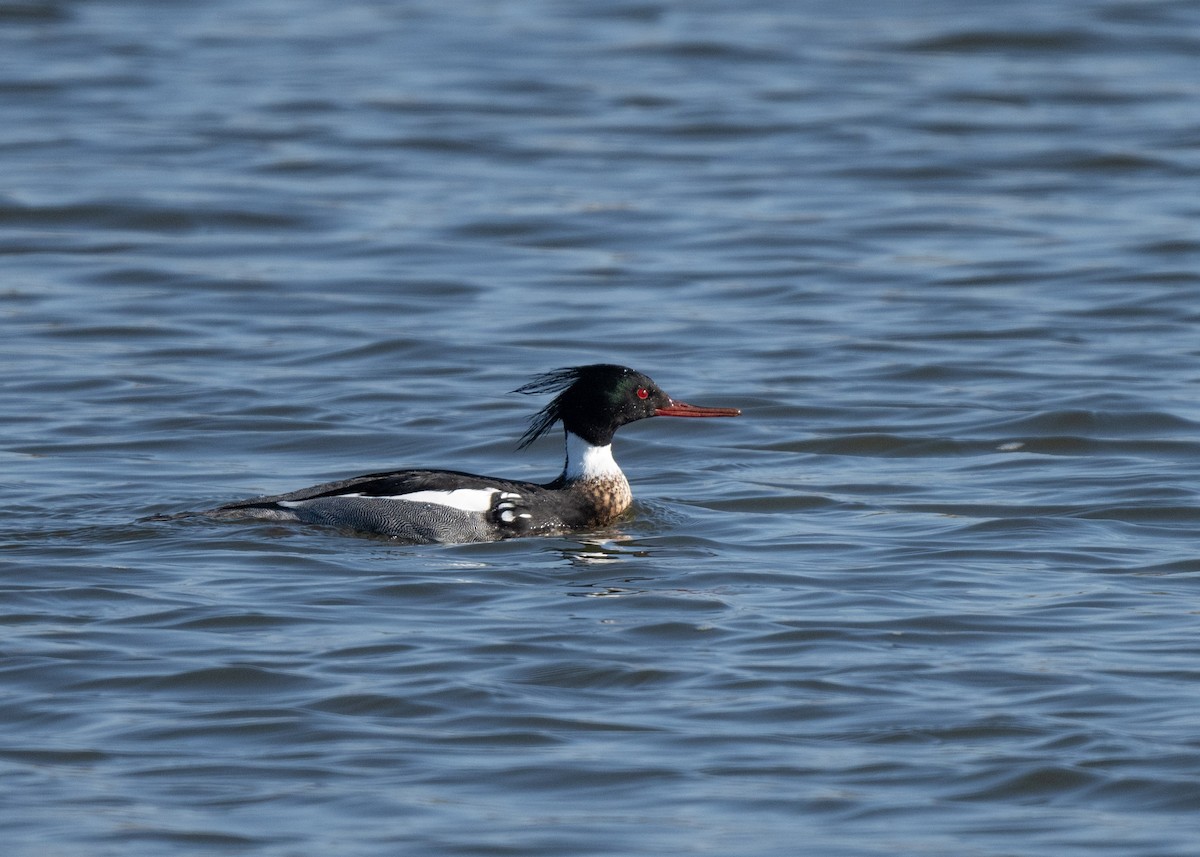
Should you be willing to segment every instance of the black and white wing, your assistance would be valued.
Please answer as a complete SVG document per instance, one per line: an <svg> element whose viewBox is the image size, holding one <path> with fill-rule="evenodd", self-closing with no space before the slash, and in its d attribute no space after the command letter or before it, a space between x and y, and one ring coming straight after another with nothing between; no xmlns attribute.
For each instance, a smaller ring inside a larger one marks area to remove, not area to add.
<svg viewBox="0 0 1200 857"><path fill-rule="evenodd" d="M504 539L526 534L533 523L527 500L542 488L533 484L494 479L451 471L417 471L379 473L319 485L285 494L254 498L230 503L203 513L210 517L304 522L364 533L383 535L408 543L458 543Z"/></svg>

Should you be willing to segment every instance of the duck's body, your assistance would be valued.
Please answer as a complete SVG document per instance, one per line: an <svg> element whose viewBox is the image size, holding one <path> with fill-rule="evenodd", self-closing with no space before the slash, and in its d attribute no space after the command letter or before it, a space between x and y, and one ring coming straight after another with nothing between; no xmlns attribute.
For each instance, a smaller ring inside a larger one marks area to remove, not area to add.
<svg viewBox="0 0 1200 857"><path fill-rule="evenodd" d="M566 432L566 461L560 477L544 485L446 470L405 470L372 474L319 485L286 494L254 498L227 504L202 513L210 518L295 521L390 537L408 543L467 543L595 529L612 523L631 506L630 484L612 457L611 442L616 429L629 422L656 415L707 417L738 415L739 410L726 408L699 408L671 400L646 376L624 367L600 364L550 372L517 390L524 393L562 392L535 417L520 446L525 446L561 420Z"/></svg>
<svg viewBox="0 0 1200 857"><path fill-rule="evenodd" d="M295 521L387 536L410 543L460 543L498 540L529 535L542 535L597 528L615 521L631 504L632 496L628 481L612 459L609 447L593 448L576 439L568 442L568 464L562 476L546 485L444 470L406 470L371 474L315 486L290 493L230 503L204 513L213 518ZM585 462L569 460L572 446L593 466L590 472L579 466ZM595 464L611 461L611 469L597 470Z"/></svg>

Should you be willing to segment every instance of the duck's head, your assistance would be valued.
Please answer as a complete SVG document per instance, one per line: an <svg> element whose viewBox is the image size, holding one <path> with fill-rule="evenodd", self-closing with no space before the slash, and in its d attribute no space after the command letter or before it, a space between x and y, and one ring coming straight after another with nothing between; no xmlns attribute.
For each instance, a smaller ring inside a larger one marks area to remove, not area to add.
<svg viewBox="0 0 1200 857"><path fill-rule="evenodd" d="M618 428L628 423L655 416L700 417L730 417L740 415L740 409L732 408L695 406L672 399L648 376L627 367L611 364L593 364L554 370L538 376L513 392L528 394L559 392L555 398L533 417L529 428L522 437L519 448L525 447L561 420L566 430L594 446L607 446Z"/></svg>

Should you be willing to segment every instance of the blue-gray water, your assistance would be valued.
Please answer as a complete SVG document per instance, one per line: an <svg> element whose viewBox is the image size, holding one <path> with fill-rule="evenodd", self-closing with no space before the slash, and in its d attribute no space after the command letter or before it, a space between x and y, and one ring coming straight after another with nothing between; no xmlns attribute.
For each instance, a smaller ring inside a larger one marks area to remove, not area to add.
<svg viewBox="0 0 1200 857"><path fill-rule="evenodd" d="M1200 9L1192 2L549 2L12 2L0 2L0 498L0 837L5 855L677 855L1195 855L1200 777ZM639 422L616 438L637 499L633 520L597 536L425 549L288 527L141 519L364 472L430 465L549 480L562 461L556 441L513 452L535 401L505 393L545 369L597 360L633 364L685 401L743 407L740 420Z"/></svg>

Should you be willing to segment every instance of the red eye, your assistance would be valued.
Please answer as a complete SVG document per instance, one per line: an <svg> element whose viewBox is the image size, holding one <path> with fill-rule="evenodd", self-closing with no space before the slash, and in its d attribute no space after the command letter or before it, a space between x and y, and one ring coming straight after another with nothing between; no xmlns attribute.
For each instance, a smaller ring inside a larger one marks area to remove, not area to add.
<svg viewBox="0 0 1200 857"><path fill-rule="evenodd" d="M649 394L648 389L641 387L637 389L636 395L640 399L644 399L648 398Z"/></svg>

